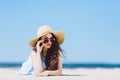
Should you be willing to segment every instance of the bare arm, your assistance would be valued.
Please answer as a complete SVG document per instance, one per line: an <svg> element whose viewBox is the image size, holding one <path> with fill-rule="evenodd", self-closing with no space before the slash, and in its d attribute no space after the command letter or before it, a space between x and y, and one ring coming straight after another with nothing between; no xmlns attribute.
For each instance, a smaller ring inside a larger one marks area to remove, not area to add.
<svg viewBox="0 0 120 80"><path fill-rule="evenodd" d="M41 59L40 54L35 53L35 51L33 51L31 52L31 56L33 63L33 65L35 73L33 73L37 76L39 76L42 71L42 63Z"/></svg>
<svg viewBox="0 0 120 80"><path fill-rule="evenodd" d="M42 63L41 56L40 56L43 46L38 45L43 41L38 41L36 47L37 47L37 51L36 52L33 50L32 49L31 56L33 62L34 70L34 74L37 76L39 76L42 71Z"/></svg>

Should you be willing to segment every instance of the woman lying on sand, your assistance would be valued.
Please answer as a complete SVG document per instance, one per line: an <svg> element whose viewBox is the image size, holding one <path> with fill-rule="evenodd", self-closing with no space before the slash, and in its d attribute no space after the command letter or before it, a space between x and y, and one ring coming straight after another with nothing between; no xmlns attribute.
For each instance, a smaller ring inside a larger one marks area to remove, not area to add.
<svg viewBox="0 0 120 80"><path fill-rule="evenodd" d="M37 38L33 39L29 41L29 44L32 48L32 50L28 59L23 63L21 68L20 70L20 74L35 74L37 76L50 76L48 75L56 76L61 75L62 69L62 58L61 58L63 53L62 52L62 48L61 50L60 44L62 44L64 40L64 33L61 31L52 31L52 29L47 25L43 25L45 26L40 27L37 32Z"/></svg>

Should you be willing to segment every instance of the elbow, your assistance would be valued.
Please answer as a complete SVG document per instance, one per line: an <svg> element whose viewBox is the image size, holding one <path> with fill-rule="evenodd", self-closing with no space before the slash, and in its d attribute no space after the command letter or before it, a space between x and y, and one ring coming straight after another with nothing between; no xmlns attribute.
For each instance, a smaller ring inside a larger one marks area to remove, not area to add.
<svg viewBox="0 0 120 80"><path fill-rule="evenodd" d="M42 72L35 71L34 75L37 77L39 77L41 73Z"/></svg>
<svg viewBox="0 0 120 80"><path fill-rule="evenodd" d="M58 70L58 76L61 76L62 74L62 70Z"/></svg>
<svg viewBox="0 0 120 80"><path fill-rule="evenodd" d="M36 72L33 74L37 77L40 76L40 73Z"/></svg>

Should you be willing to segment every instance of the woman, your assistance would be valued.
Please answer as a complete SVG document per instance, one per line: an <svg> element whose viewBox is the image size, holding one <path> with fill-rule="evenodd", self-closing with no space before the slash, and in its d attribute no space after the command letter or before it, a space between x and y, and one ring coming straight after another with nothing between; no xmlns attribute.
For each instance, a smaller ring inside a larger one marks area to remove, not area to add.
<svg viewBox="0 0 120 80"><path fill-rule="evenodd" d="M53 76L57 76L61 75L62 71L62 62L61 58L62 54L62 51L60 47L60 44L62 44L64 40L64 33L61 31L52 31L52 29L47 25L40 27L37 32L37 38L30 40L29 43L30 46L33 47L33 48L29 57L27 61L22 64L21 73L22 74L30 74L34 73L37 76L47 76L51 75Z"/></svg>

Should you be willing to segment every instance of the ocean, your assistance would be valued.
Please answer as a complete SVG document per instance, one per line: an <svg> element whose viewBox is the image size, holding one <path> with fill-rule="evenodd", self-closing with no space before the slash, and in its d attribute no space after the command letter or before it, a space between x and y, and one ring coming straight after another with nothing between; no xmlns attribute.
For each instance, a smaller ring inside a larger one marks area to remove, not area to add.
<svg viewBox="0 0 120 80"><path fill-rule="evenodd" d="M115 64L101 63L63 63L63 68L120 68L120 64ZM0 68L15 68L13 67L17 68L21 67L22 63L0 63Z"/></svg>

